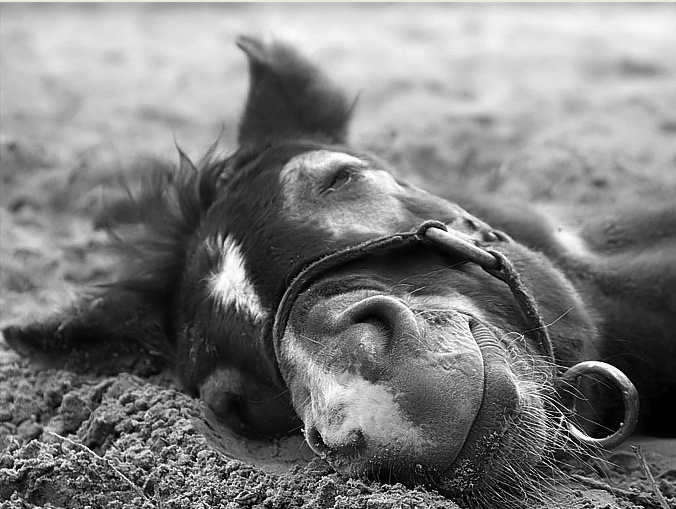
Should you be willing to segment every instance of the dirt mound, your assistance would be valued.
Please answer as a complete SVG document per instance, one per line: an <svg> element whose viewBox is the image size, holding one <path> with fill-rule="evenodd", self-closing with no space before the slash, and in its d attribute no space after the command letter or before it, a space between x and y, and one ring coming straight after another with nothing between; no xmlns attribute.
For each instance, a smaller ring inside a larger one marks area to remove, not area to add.
<svg viewBox="0 0 676 509"><path fill-rule="evenodd" d="M82 508L95 507L211 508L216 507L376 509L413 508L458 508L453 502L429 491L341 478L323 461L314 457L298 436L271 444L245 440L230 433L205 412L199 402L174 389L171 378L163 374L146 380L126 373L113 377L84 376L58 370L38 369L5 353L0 373L0 496L3 508L52 507ZM557 496L548 495L547 507L599 508L611 507L654 507L650 484L643 479L635 455L623 449L610 458L616 464L597 473L596 480L588 477L589 466L567 467L572 479L562 480ZM673 464L676 440L671 451L651 451L648 442L646 455L663 494L674 499L676 474ZM618 500L608 488L611 484L621 492Z"/></svg>
<svg viewBox="0 0 676 509"><path fill-rule="evenodd" d="M161 507L170 508L253 507L280 508L307 507L371 508L414 507L454 508L453 503L431 493L409 490L400 485L386 486L339 478L326 463L307 454L299 437L265 445L236 437L206 419L199 402L174 389L127 374L106 378L83 377L56 370L37 371L24 363L13 362L0 370L2 413L0 468L0 499L6 501L3 507L47 506L76 508L95 507ZM233 450L247 462L232 457Z"/></svg>

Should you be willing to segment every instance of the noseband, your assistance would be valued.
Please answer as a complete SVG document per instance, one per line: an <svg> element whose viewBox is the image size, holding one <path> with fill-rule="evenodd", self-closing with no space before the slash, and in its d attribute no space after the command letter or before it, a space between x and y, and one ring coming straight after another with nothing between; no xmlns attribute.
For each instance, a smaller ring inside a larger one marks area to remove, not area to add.
<svg viewBox="0 0 676 509"><path fill-rule="evenodd" d="M322 275L350 262L376 254L381 254L415 245L428 245L458 260L477 264L492 276L506 283L530 327L526 332L534 339L540 353L553 366L557 365L553 346L547 327L540 314L535 300L524 284L510 260L501 252L491 247L479 246L476 239L457 231L449 231L446 225L437 221L426 221L414 231L392 234L347 247L324 256L306 265L287 287L277 310L273 327L273 340L276 357L280 358L280 344L293 306L298 296ZM618 430L605 438L592 438L567 419L567 428L572 437L582 443L609 448L619 445L633 432L638 416L638 394L632 383L619 369L600 361L586 361L577 364L565 371L560 370L555 383L559 388L568 387L568 392L575 392L573 386L583 374L596 374L613 381L621 391L625 410L624 419ZM512 241L507 236L501 233L501 241ZM574 414L575 410L571 408L570 413Z"/></svg>

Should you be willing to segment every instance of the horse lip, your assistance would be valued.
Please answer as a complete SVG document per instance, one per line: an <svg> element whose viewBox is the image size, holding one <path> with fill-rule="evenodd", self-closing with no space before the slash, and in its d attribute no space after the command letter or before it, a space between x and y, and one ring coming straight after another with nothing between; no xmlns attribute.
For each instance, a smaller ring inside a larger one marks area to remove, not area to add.
<svg viewBox="0 0 676 509"><path fill-rule="evenodd" d="M512 414L519 410L518 397L512 375L512 371L508 359L508 350L506 345L498 338L497 334L481 321L473 317L469 323L469 328L472 335L478 346L482 356L484 365L484 397L482 401L482 407L478 410L477 419L485 409L483 402L486 398L491 396L490 391L495 389L494 385L498 382L498 378L492 378L496 367L502 382L507 382L510 388L514 388L512 402L515 405L503 405L500 407L504 409L503 415Z"/></svg>
<svg viewBox="0 0 676 509"><path fill-rule="evenodd" d="M486 366L486 356L489 362L497 363L508 372L512 373L510 360L509 359L518 354L520 347L518 342L509 342L504 340L508 335L500 337L501 330L489 325L482 319L468 313L463 313L467 316L469 330L478 346Z"/></svg>
<svg viewBox="0 0 676 509"><path fill-rule="evenodd" d="M501 450L499 445L510 428L520 408L519 396L508 361L507 348L490 328L478 319L471 317L469 321L469 328L480 350L484 364L484 394L479 408L463 444L444 475L447 480L438 488L444 491L455 493L472 490L485 481L493 458Z"/></svg>
<svg viewBox="0 0 676 509"><path fill-rule="evenodd" d="M499 360L506 361L506 347L498 337L496 333L480 320L474 316L468 315L468 326L471 334L483 355L488 355L491 360Z"/></svg>

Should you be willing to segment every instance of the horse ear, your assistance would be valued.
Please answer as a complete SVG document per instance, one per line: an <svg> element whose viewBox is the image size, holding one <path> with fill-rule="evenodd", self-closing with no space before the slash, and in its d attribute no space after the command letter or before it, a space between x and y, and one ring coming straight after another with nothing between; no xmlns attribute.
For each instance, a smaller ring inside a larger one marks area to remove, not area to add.
<svg viewBox="0 0 676 509"><path fill-rule="evenodd" d="M302 138L331 143L345 143L350 119L354 103L314 65L289 46L279 43L264 43L251 37L241 36L237 39L237 44L248 56L250 79L248 99L239 128L239 144L264 144L273 139L295 139Z"/></svg>
<svg viewBox="0 0 676 509"><path fill-rule="evenodd" d="M77 304L46 320L21 326L10 326L2 330L4 338L15 351L45 365L80 372L93 372L109 374L125 371L141 374L156 373L168 363L168 342L161 310L133 292L117 290L100 296L83 298Z"/></svg>

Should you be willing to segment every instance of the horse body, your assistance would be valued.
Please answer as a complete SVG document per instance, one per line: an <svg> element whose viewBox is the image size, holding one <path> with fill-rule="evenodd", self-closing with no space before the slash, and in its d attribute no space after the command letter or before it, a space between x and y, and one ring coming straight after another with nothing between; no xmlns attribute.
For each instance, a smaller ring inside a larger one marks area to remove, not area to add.
<svg viewBox="0 0 676 509"><path fill-rule="evenodd" d="M674 391L676 381L661 357L676 358L672 338L675 317L674 209L588 223L575 230L561 230L552 218L490 200L443 199L393 177L385 162L345 146L352 106L341 93L290 47L243 38L238 42L250 59L251 89L239 133L240 148L228 158L215 158L211 150L196 170L184 155L177 177L155 184L126 273L107 292L49 321L3 331L14 348L38 357L42 351L68 365L102 363L114 350L162 360L168 351L187 389L200 397L235 430L255 436L287 435L302 426L310 446L341 472L431 486L451 494L490 491L521 476L524 486L539 462L565 441L554 380L557 370L587 359L606 359L632 374L650 409ZM475 243L498 250L511 261L536 302L555 349L555 364L539 349L523 313L506 285L477 266L421 243L348 260L317 276L291 303L287 319L280 326L277 312L291 284L311 263L352 246L416 228L426 220L437 220ZM632 368L637 354L652 371ZM658 412L646 416L659 422Z"/></svg>

